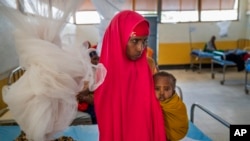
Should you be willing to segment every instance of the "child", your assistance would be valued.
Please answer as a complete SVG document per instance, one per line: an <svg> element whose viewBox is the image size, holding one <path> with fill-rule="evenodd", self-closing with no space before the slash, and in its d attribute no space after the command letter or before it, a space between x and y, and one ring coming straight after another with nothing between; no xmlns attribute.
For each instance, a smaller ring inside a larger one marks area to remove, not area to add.
<svg viewBox="0 0 250 141"><path fill-rule="evenodd" d="M86 112L90 114L91 115L91 119L93 124L97 124L94 108L94 102L93 93L95 92L91 92L88 88L88 82L85 82L84 86L83 91L82 91L77 95L78 105L78 111ZM89 56L91 60L93 72L95 73L95 66L97 66L99 62L99 56L98 56L95 48L90 48L92 47L88 48Z"/></svg>
<svg viewBox="0 0 250 141"><path fill-rule="evenodd" d="M176 93L175 91L176 83L176 79L172 74L162 71L155 73L153 77L154 78L155 90L156 96L159 101L163 111L165 123L165 128L168 141L174 141L182 139L186 134L188 130L188 117L185 104L183 102Z"/></svg>

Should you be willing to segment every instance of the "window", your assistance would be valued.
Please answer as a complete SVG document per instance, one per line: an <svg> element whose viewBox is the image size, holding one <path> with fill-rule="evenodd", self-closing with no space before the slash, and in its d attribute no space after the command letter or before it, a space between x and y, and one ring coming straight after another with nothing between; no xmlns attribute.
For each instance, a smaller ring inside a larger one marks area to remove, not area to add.
<svg viewBox="0 0 250 141"><path fill-rule="evenodd" d="M215 21L232 20L237 20L238 18L238 0L202 0L201 7L201 21Z"/></svg>
<svg viewBox="0 0 250 141"><path fill-rule="evenodd" d="M162 0L162 4L161 21L163 23L167 23L184 22L193 22L198 21L198 0Z"/></svg>
<svg viewBox="0 0 250 141"><path fill-rule="evenodd" d="M157 1L153 0L124 0L123 2L119 2L116 0L109 0L110 4L111 3L118 8L120 9L118 10L125 10L125 9L129 10L133 10L138 12L138 13L146 15L151 14L149 15L155 14L153 15L157 14ZM76 11L75 16L75 23L78 24L95 24L100 23L100 19L99 15L91 1L92 0L85 0L82 4L82 6ZM74 21L74 19L72 16L71 21Z"/></svg>
<svg viewBox="0 0 250 141"><path fill-rule="evenodd" d="M102 3L109 3L114 6L121 10L127 9L132 10L144 15L158 15L160 23L167 23L190 22L202 22L215 21L234 20L238 20L239 9L239 0L122 0L124 1L116 0L108 0ZM100 23L100 17L96 9L91 0L84 0L73 16L69 19L71 23L80 24L96 24ZM36 11L30 7L31 3L33 7L35 3L39 0L17 0L19 3L12 6L18 8L25 13L35 14ZM60 14L60 8L53 7L53 2L52 5L46 6L41 5L44 9L44 7L51 11L50 15L48 15L49 12L43 14L48 14L40 16L55 16L55 13ZM26 3L22 6L18 1L23 1ZM16 0L10 0L14 3Z"/></svg>
<svg viewBox="0 0 250 141"><path fill-rule="evenodd" d="M162 4L161 21L162 23L189 22L197 22L202 21L200 22L210 21L214 21L233 20L237 20L238 18L238 0L162 0Z"/></svg>
<svg viewBox="0 0 250 141"><path fill-rule="evenodd" d="M139 13L143 15L157 15L157 0L135 0L134 6L135 7L131 9L133 9ZM133 6L132 4L131 2L131 6Z"/></svg>
<svg viewBox="0 0 250 141"><path fill-rule="evenodd" d="M8 0L8 3L11 8L17 9L17 5L16 0Z"/></svg>
<svg viewBox="0 0 250 141"><path fill-rule="evenodd" d="M100 19L99 15L97 11L79 11L75 13L75 17L76 17L75 19L75 23L78 24L93 24L100 23Z"/></svg>
<svg viewBox="0 0 250 141"><path fill-rule="evenodd" d="M97 13L96 9L92 3L91 0L84 0L80 7L79 8L75 13L75 14L74 18L72 17L70 21L72 21L76 23L77 24L91 24L100 23L100 18L98 12ZM75 18L75 21L74 19Z"/></svg>

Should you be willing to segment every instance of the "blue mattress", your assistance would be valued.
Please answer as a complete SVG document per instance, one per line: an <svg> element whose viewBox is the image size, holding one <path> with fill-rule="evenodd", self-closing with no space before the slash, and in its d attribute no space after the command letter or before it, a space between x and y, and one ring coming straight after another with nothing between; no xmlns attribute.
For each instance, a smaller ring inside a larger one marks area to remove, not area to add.
<svg viewBox="0 0 250 141"><path fill-rule="evenodd" d="M226 55L234 53L238 55L246 53L246 51L244 50L239 49L235 49L233 50L229 50L224 52L218 51L214 51L213 54L214 54L213 59L214 62L219 64L223 66L226 65L234 66L237 64L232 61L224 60L223 61L222 56L226 56ZM249 63L246 63L247 66ZM249 70L247 69L246 69L247 71Z"/></svg>
<svg viewBox="0 0 250 141"><path fill-rule="evenodd" d="M206 52L199 50L192 50L191 54L200 58L212 58L213 57L213 53Z"/></svg>
<svg viewBox="0 0 250 141"><path fill-rule="evenodd" d="M250 59L247 59L245 63L245 68L246 72L250 72Z"/></svg>
<svg viewBox="0 0 250 141"><path fill-rule="evenodd" d="M80 125L76 126L71 126L63 131L63 132L57 134L56 137L65 136L69 136L76 140L77 141L98 141L99 139L98 129L97 125ZM20 132L20 127L18 126L0 126L0 141L13 141L19 136ZM190 139L202 141L211 141L211 139L207 136L200 130L191 122L189 122L189 129L187 134L184 140L186 139L190 140Z"/></svg>
<svg viewBox="0 0 250 141"><path fill-rule="evenodd" d="M223 66L225 65L230 66L228 65L232 66L235 66L237 64L232 61L225 60L221 59L221 56L214 56L213 58L213 62L214 62Z"/></svg>
<svg viewBox="0 0 250 141"><path fill-rule="evenodd" d="M245 68L246 72L250 72L250 64L247 64Z"/></svg>

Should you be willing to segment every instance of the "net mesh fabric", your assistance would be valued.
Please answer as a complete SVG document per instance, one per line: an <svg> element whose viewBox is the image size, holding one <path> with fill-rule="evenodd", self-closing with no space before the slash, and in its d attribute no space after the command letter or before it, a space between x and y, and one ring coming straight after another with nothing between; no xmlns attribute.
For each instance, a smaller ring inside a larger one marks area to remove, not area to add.
<svg viewBox="0 0 250 141"><path fill-rule="evenodd" d="M77 106L76 96L78 92L82 90L84 81L90 81L89 87L93 90L99 86L105 77L105 68L101 68L102 78L98 77L98 81L94 80L95 76L92 70L92 66L88 54L87 48L82 45L82 41L78 41L74 34L62 36L62 32L73 11L75 11L83 0L76 0L72 1L66 0L35 0L19 1L19 6L24 7L23 12L13 8L11 1L5 0L0 0L0 13L5 16L8 21L15 27L13 34L15 38L15 45L19 58L19 65L26 70L23 76L16 82L10 86L3 87L3 100L7 103L11 113L21 128L26 134L28 139L39 141L43 141L53 139L54 134L66 128L76 116Z"/></svg>

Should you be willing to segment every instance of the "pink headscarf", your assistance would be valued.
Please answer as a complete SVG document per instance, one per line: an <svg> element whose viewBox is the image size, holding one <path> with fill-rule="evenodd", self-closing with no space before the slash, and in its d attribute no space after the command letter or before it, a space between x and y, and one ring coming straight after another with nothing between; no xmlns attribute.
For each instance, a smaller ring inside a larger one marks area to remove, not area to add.
<svg viewBox="0 0 250 141"><path fill-rule="evenodd" d="M100 57L100 63L103 63L107 70L107 74L105 79L101 86L95 91L94 98L95 109L100 135L100 141L135 141L139 140L144 141L166 141L166 136L164 126L164 121L161 109L155 95L152 74L147 62L146 53L146 48L143 52L141 57L134 61L130 60L126 55L126 49L128 40L134 31L136 36L149 33L149 24L142 16L135 12L126 10L119 13L113 18L105 33L103 40L102 49ZM135 26L144 26L144 30Z"/></svg>

